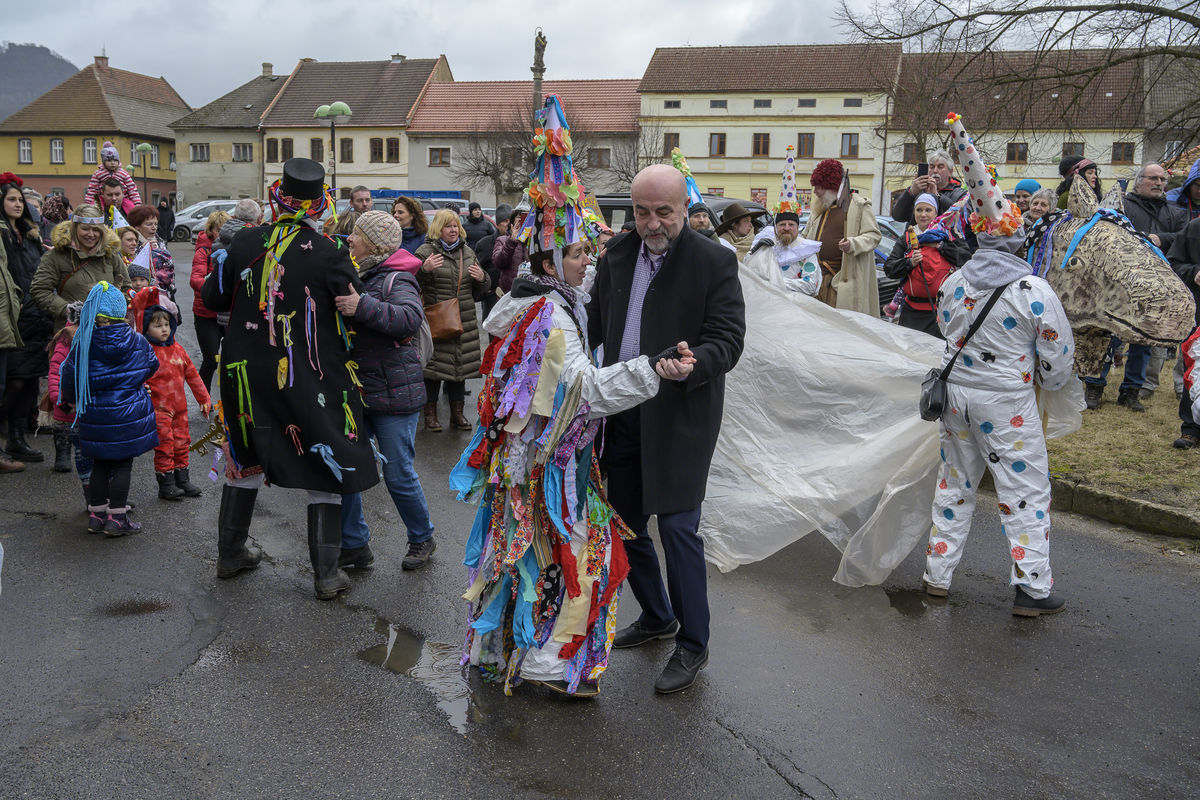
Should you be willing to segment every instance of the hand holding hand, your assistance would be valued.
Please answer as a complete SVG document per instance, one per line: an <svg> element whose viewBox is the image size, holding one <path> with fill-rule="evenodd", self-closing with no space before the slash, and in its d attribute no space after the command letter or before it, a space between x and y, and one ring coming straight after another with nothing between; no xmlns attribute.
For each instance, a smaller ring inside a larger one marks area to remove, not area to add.
<svg viewBox="0 0 1200 800"><path fill-rule="evenodd" d="M334 301L337 308L344 316L351 317L355 314L360 301L361 297L351 284L348 288L349 294L335 297Z"/></svg>
<svg viewBox="0 0 1200 800"><path fill-rule="evenodd" d="M468 275L475 281L483 281L485 274L481 267L477 263L470 266L467 271Z"/></svg>
<svg viewBox="0 0 1200 800"><path fill-rule="evenodd" d="M422 269L426 271L433 271L442 266L444 259L443 255L439 253L434 253L422 264Z"/></svg>
<svg viewBox="0 0 1200 800"><path fill-rule="evenodd" d="M849 253L851 248L851 244L849 240L844 238L839 241L838 246L840 250L844 253Z"/></svg>
<svg viewBox="0 0 1200 800"><path fill-rule="evenodd" d="M655 366L655 370L660 377L665 380L682 381L693 372L696 361L693 353L688 347L686 342L679 342L676 348L680 358L660 358Z"/></svg>

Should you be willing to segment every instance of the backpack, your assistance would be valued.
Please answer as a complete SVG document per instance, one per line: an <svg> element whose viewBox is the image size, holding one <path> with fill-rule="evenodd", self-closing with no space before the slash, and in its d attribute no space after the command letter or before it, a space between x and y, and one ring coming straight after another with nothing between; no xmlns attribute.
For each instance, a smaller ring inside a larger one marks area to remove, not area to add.
<svg viewBox="0 0 1200 800"><path fill-rule="evenodd" d="M424 369L432 358L434 347L430 326L423 314L420 330L406 341L415 343L418 349L419 360L421 368ZM385 280L383 295L385 300L389 297L398 271L393 270Z"/></svg>

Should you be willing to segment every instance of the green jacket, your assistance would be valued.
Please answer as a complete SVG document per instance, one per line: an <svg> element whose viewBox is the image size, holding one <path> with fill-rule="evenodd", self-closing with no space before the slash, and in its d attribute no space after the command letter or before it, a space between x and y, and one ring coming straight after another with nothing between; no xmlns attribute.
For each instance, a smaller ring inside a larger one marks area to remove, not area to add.
<svg viewBox="0 0 1200 800"><path fill-rule="evenodd" d="M23 342L18 331L18 320L20 313L22 299L20 290L15 283L8 269L6 248L0 244L0 350L7 350L23 347Z"/></svg>
<svg viewBox="0 0 1200 800"><path fill-rule="evenodd" d="M132 287L126 266L119 250L119 239L106 227L104 244L99 253L83 260L70 239L70 225L62 224L55 228L52 238L54 247L43 256L30 286L30 292L37 305L54 318L56 331L62 328L66 318L66 307L72 302L85 300L92 287L101 281L106 281L125 292Z"/></svg>

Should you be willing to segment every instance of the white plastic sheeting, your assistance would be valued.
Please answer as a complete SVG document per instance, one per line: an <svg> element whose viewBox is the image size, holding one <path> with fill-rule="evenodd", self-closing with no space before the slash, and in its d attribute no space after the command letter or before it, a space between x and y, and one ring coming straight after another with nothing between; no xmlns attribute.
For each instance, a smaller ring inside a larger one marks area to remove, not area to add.
<svg viewBox="0 0 1200 800"><path fill-rule="evenodd" d="M815 530L823 534L844 554L833 580L851 586L880 583L929 532L936 468L940 462L937 423L922 421L917 411L921 383L928 370L940 364L944 343L934 337L858 313L835 310L810 297L770 284L744 267L740 270L748 326L742 360L727 377L724 419L709 478L701 525L707 559L723 571L763 559ZM1055 406L1080 416L1072 396ZM1070 420L1056 422L1056 432L1071 429ZM1067 382L1082 396L1079 381Z"/></svg>

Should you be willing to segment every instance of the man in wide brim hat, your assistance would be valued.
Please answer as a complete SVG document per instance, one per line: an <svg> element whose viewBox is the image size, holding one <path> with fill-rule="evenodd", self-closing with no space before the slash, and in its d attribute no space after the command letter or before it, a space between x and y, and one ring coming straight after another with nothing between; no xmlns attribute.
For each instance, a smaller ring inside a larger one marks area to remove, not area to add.
<svg viewBox="0 0 1200 800"><path fill-rule="evenodd" d="M724 211L722 221L715 231L717 236L730 244L737 253L739 261L745 258L753 241L753 221L767 213L763 210L748 210L738 202L733 202Z"/></svg>

